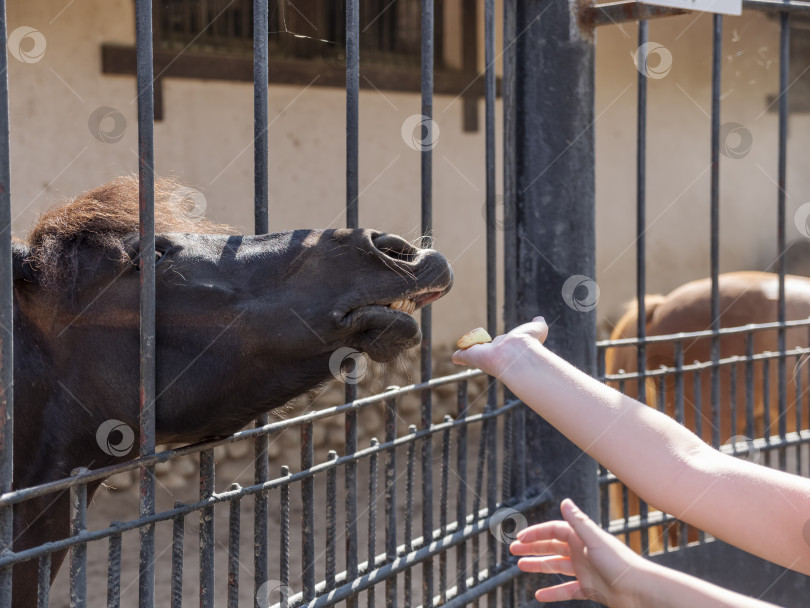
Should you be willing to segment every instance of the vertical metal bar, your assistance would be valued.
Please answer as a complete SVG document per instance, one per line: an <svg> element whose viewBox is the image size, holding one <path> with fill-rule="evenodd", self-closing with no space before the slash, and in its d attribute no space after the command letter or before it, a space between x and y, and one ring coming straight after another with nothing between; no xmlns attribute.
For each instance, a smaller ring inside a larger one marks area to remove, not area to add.
<svg viewBox="0 0 810 608"><path fill-rule="evenodd" d="M239 555L239 550L241 519L241 498L236 498L230 501L229 510L229 534L228 557L228 583L227 587L228 591L228 608L238 608L239 600L239 570L240 566ZM229 488L230 491L237 491L241 490L241 486L237 483L233 483Z"/></svg>
<svg viewBox="0 0 810 608"><path fill-rule="evenodd" d="M730 437L736 437L738 433L738 424L737 417L738 413L737 402L737 364L733 362L730 366L730 391L729 396L730 418Z"/></svg>
<svg viewBox="0 0 810 608"><path fill-rule="evenodd" d="M683 360L683 344L681 340L676 340L675 345L675 420L683 425L684 419L684 383Z"/></svg>
<svg viewBox="0 0 810 608"><path fill-rule="evenodd" d="M638 70L637 87L637 131L636 220L636 284L637 306L637 336L639 341L637 348L637 392L639 401L646 404L646 304L645 300L646 290L646 128L647 106L647 82L646 67L647 63L648 21L640 20L638 26L638 65L645 68Z"/></svg>
<svg viewBox="0 0 810 608"><path fill-rule="evenodd" d="M346 5L346 194L346 220L347 228L357 228L359 224L359 56L359 0L347 0ZM346 505L346 570L348 579L356 578L358 574L357 481L357 462L350 462L345 465ZM350 411L345 414L346 434L345 455L353 454L357 449L357 411ZM357 384L347 382L345 392L346 402L353 402L357 397ZM353 598L348 598L347 607L352 608L355 603Z"/></svg>
<svg viewBox="0 0 810 608"><path fill-rule="evenodd" d="M156 341L155 314L155 234L154 211L154 143L153 139L154 99L153 79L152 14L153 3L149 0L139 0L136 4L136 39L138 114L140 259L140 417L139 452L141 457L155 453L155 363ZM140 545L139 586L139 608L151 608L154 604L154 567L155 533L154 524L139 527ZM140 468L140 490L139 517L145 517L155 514L154 494L155 490L154 465Z"/></svg>
<svg viewBox="0 0 810 608"><path fill-rule="evenodd" d="M693 373L693 386L694 390L693 394L694 404L694 416L695 432L701 439L703 438L702 427L703 420L702 409L703 405L702 403L701 374L698 370Z"/></svg>
<svg viewBox="0 0 810 608"><path fill-rule="evenodd" d="M428 145L423 146L421 152L421 222L422 234L432 246L433 234L432 209L433 79L434 53L434 0L422 0L421 41L421 103L423 136ZM424 543L430 543L433 538L433 517L432 438L429 434L422 442L422 531ZM423 336L421 347L421 380L425 381L432 377L432 316L431 305L422 308L421 321ZM433 608L433 558L428 558L422 564L423 589L422 602L423 608ZM427 430L432 424L432 395L430 390L424 390L422 394L421 427Z"/></svg>
<svg viewBox="0 0 810 608"><path fill-rule="evenodd" d="M385 490L386 530L385 534L386 550L386 563L391 563L396 559L397 547L397 533L396 466L396 447L387 451L386 459L385 480ZM396 430L397 408L396 398L392 397L385 400L385 442L390 443L396 439ZM396 608L397 602L397 577L388 577L386 581L386 606Z"/></svg>
<svg viewBox="0 0 810 608"><path fill-rule="evenodd" d="M486 423L483 423L481 432L483 436L479 445L476 469L476 473L472 504L473 521L477 520L480 509L483 492L483 481L485 469L484 469L488 440L486 435L489 429ZM477 535L474 539L472 545L472 571L473 584L476 585L480 582L479 575L481 570L480 563L480 558L482 539L481 535ZM476 600L476 605L480 606L480 601Z"/></svg>
<svg viewBox="0 0 810 608"><path fill-rule="evenodd" d="M666 412L666 376L662 375L659 379L659 382L657 398L657 410L660 412ZM663 525L658 527L663 543L663 548L665 552L669 549L669 525Z"/></svg>
<svg viewBox="0 0 810 608"><path fill-rule="evenodd" d="M39 561L38 578L37 603L37 608L48 608L49 600L49 595L51 568L51 553L46 553L40 557Z"/></svg>
<svg viewBox="0 0 810 608"><path fill-rule="evenodd" d="M315 597L315 581L314 512L314 479L311 475L301 480L302 518L301 536L302 558L302 575L303 597L304 601L309 601ZM301 429L301 470L306 470L312 467L314 463L313 422L309 421L302 424Z"/></svg>
<svg viewBox="0 0 810 608"><path fill-rule="evenodd" d="M0 371L0 494L12 491L13 478L13 277L13 262L11 234L10 163L8 87L7 65L8 61L5 0L0 0L0 51L0 283ZM0 552L12 549L13 533L13 506L0 507ZM0 606L10 607L12 599L12 567L0 568Z"/></svg>
<svg viewBox="0 0 810 608"><path fill-rule="evenodd" d="M283 589L289 585L290 559L290 507L289 486L286 482L280 489L280 509L281 513L280 532L280 543L279 574L280 582ZM288 600L288 593L282 593L281 602L281 608L287 608ZM285 465L281 467L281 477L289 477L290 473L289 467Z"/></svg>
<svg viewBox="0 0 810 608"><path fill-rule="evenodd" d="M336 561L337 539L336 519L337 497L337 471L336 467L332 467L327 471L326 506L326 561L325 574L326 590L329 591L333 589L335 585ZM330 450L328 454L328 462L333 463L337 460L338 456L336 451Z"/></svg>
<svg viewBox="0 0 810 608"><path fill-rule="evenodd" d="M746 429L745 433L748 438L755 438L754 404L754 389L755 385L754 378L754 363L753 358L754 352L753 335L753 331L749 331L746 335L746 367L745 371L746 375L745 403L746 411Z"/></svg>
<svg viewBox="0 0 810 608"><path fill-rule="evenodd" d="M254 233L263 234L269 232L269 191L268 78L269 44L268 35L268 0L253 0L254 83ZM269 577L268 564L268 497L266 492L258 492L254 498L254 597ZM255 438L254 449L254 482L260 485L269 479L269 436L263 435ZM269 423L269 414L264 414L256 420L255 427L262 427Z"/></svg>
<svg viewBox="0 0 810 608"><path fill-rule="evenodd" d="M784 437L786 430L785 414L787 397L786 376L786 330L784 326L786 319L785 275L786 271L786 237L785 233L786 213L788 110L789 69L790 55L790 14L786 11L780 14L779 117L778 185L777 216L777 240L779 267L779 286L778 319L780 326L778 330L778 399L777 406L779 415L778 430L780 436ZM786 470L786 450L781 446L778 451L780 469Z"/></svg>
<svg viewBox="0 0 810 608"><path fill-rule="evenodd" d="M442 433L442 451L441 470L439 522L440 530L440 537L443 538L447 535L447 521L449 473L450 455L450 428L448 427ZM447 599L447 551L442 551L439 557L439 591L441 600L439 604L444 604ZM452 423L452 417L446 414L444 419L445 423Z"/></svg>
<svg viewBox="0 0 810 608"><path fill-rule="evenodd" d="M378 454L375 452L369 456L369 508L368 531L368 567L367 571L371 573L375 568L376 543L377 490L378 476ZM367 591L368 608L374 608L375 604L375 592L376 588L373 584ZM377 447L379 442L376 438L372 438L370 444L372 448Z"/></svg>
<svg viewBox="0 0 810 608"><path fill-rule="evenodd" d="M199 553L200 567L199 580L200 608L214 608L215 563L214 556L215 531L214 526L214 505L201 509L200 516L199 541ZM200 500L205 500L213 496L215 489L215 463L213 449L207 449L200 452L199 488L200 492Z"/></svg>
<svg viewBox="0 0 810 608"><path fill-rule="evenodd" d="M713 14L713 42L711 102L712 106L711 121L711 175L710 198L710 259L712 288L711 289L711 327L713 334L711 338L711 359L712 363L710 379L711 385L710 407L713 414L718 411L720 400L720 370L718 366L720 355L720 344L718 332L720 327L719 288L719 169L720 155L719 150L721 75L722 43L722 14ZM720 445L718 417L713 416L712 445L716 447Z"/></svg>
<svg viewBox="0 0 810 608"><path fill-rule="evenodd" d="M487 322L488 330L491 335L497 335L497 247L495 225L495 198L496 176L495 143L495 99L496 95L495 50L495 0L484 0L484 51L485 67L484 71L485 93L485 184L487 217L486 228L486 280ZM485 421L487 448L487 504L490 515L494 512L497 501L497 419L490 418ZM488 564L490 572L494 572L498 560L497 541L495 534L486 535L488 543ZM497 408L498 386L493 377L489 379L486 410L491 411ZM493 589L488 595L488 603L491 608L495 608L497 597L497 590Z"/></svg>
<svg viewBox="0 0 810 608"><path fill-rule="evenodd" d="M182 608L183 588L184 531L185 515L179 515L173 518L172 535L172 569L171 592L171 608ZM182 506L182 501L177 501L174 506L177 508Z"/></svg>
<svg viewBox="0 0 810 608"><path fill-rule="evenodd" d="M801 430L802 392L802 385L803 387L801 368L801 355L796 355L796 362L794 366L794 377L796 390L794 399L795 409L795 429L797 432ZM797 443L795 451L796 465L796 474L801 476L803 470L801 454L802 448L801 443Z"/></svg>
<svg viewBox="0 0 810 608"><path fill-rule="evenodd" d="M70 608L84 608L87 603L87 546L85 542L71 547L70 552ZM85 484L70 487L70 532L72 537L81 537L86 530L87 520L87 488ZM71 475L76 475L88 472L86 468L80 467L72 470Z"/></svg>
<svg viewBox="0 0 810 608"><path fill-rule="evenodd" d="M763 405L763 435L767 443L769 443L771 434L770 389L770 359L766 358L762 360L763 366L763 387L762 391ZM770 451L767 452L769 459L770 455Z"/></svg>
<svg viewBox="0 0 810 608"><path fill-rule="evenodd" d="M577 310L560 296L566 280L576 275L595 277L594 72L594 38L592 29L577 22L578 0L524 0L516 4L518 22L526 25L505 52L508 63L513 61L515 88L510 110L514 115L514 127L505 133L515 173L516 267L521 269L515 296L517 319L528 320L540 312L555 322L546 344L550 349L587 373L595 373L596 353L596 313L591 307ZM554 484L555 495L571 497L586 513L596 517L597 503L596 464L539 416L527 416L525 423L526 442L532 451L526 456L528 487ZM525 515L531 522L560 518L558 504L540 506ZM520 581L527 595L542 585L537 576L523 576Z"/></svg>
<svg viewBox="0 0 810 608"><path fill-rule="evenodd" d="M355 228L359 227L359 203L358 199L359 175L359 26L359 0L346 0L346 198L347 228Z"/></svg>
<svg viewBox="0 0 810 608"><path fill-rule="evenodd" d="M415 449L415 435L417 428L413 425L409 425L409 439L407 452L406 493L405 534L404 542L408 552L413 552L413 533L412 528L414 497ZM412 569L408 568L405 572L404 579L404 604L405 608L410 608L412 605Z"/></svg>
<svg viewBox="0 0 810 608"><path fill-rule="evenodd" d="M468 408L468 382L464 380L459 382L457 390L457 419L465 422L457 428L457 448L456 459L458 475L458 480L456 506L456 513L457 529L461 530L466 523L467 515L466 511L467 495L467 434L468 426L465 420ZM466 592L467 568L467 542L457 544L456 555L456 584L459 594Z"/></svg>
<svg viewBox="0 0 810 608"><path fill-rule="evenodd" d="M107 587L107 608L120 608L120 590L121 568L122 546L122 535L120 533L110 536L109 541L108 571L107 578L108 582Z"/></svg>

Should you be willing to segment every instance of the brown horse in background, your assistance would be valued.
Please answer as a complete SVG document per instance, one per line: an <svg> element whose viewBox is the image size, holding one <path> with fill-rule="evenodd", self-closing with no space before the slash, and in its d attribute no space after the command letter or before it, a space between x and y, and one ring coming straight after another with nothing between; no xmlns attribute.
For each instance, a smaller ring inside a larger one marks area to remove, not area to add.
<svg viewBox="0 0 810 608"><path fill-rule="evenodd" d="M753 363L753 396L746 395L746 362L736 363L736 414L732 416L731 391L731 365L719 366L720 397L718 405L719 427L712 412L711 395L711 369L683 373L683 425L695 432L700 420L700 437L709 444L717 434L721 445L736 436L764 437L778 434L781 416L787 433L797 430L796 411L796 375L801 368L792 357L787 360L785 409L779 412L778 383L778 358L772 358L768 364L768 391L765 393L765 364L760 360ZM778 321L778 274L745 271L722 274L719 278L719 300L720 328L727 328ZM711 279L705 278L682 285L667 295L649 295L645 297L646 335L651 336L703 331L711 328ZM810 278L788 275L785 277L786 321L810 318ZM607 348L605 355L605 370L608 375L637 372L637 347L632 345ZM646 402L655 408L662 396L665 413L676 418L675 376L667 373L664 383L664 396L659 395L660 377L647 378L645 382ZM646 345L647 370L657 370L663 366L675 368L675 343L668 341ZM711 361L711 337L683 339L683 365ZM637 306L635 300L616 325L611 335L610 340L637 337ZM747 332L720 337L720 359L746 355ZM778 352L777 329L753 331L753 349L755 353ZM786 350L808 346L808 326L786 330ZM622 518L622 487L617 483L610 486L611 519ZM661 550L663 530L660 526L650 529L650 552ZM624 393L635 398L639 396L637 380L625 380ZM639 514L638 497L628 490L629 515ZM753 430L747 426L746 400L753 400ZM631 534L631 546L640 552L640 533ZM674 544L679 542L673 526L670 538ZM766 429L766 404L770 415L769 424ZM697 395L695 375L701 376ZM620 384L614 380L608 383L616 389ZM806 393L808 382L803 382L801 391Z"/></svg>

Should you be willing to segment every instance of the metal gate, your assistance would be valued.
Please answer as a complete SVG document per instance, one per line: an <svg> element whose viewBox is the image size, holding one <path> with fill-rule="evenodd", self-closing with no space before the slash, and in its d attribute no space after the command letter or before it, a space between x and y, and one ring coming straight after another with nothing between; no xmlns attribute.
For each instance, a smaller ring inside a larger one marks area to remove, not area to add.
<svg viewBox="0 0 810 608"><path fill-rule="evenodd" d="M0 606L12 607L12 566L24 562L38 562L37 606L49 606L51 555L69 548L69 605L132 605L121 577L123 560L139 546L138 606L184 605L183 582L192 556L198 561L200 606L240 605L240 590L249 589L250 605L259 606L396 605L464 605L487 595L489 605L524 603L531 590L516 585L517 569L506 548L523 513L546 505L551 497L540 478L527 466L526 421L521 404L511 398L499 400L497 387L491 382L479 410L468 398L467 383L482 373L470 370L442 378L431 379L431 308L422 311L421 383L358 399L355 384L346 383L346 404L272 423L266 414L252 428L217 441L155 453L155 259L141 257L140 330L140 455L132 462L97 470L77 469L71 477L29 488L12 488L14 422L12 328L13 323L7 68L5 52L0 59L0 239L2 355L2 396L0 410ZM154 195L152 0L138 0L136 7L137 75L141 251L155 249ZM254 1L255 149L255 232L268 232L268 0ZM495 46L495 3L485 0L485 46L487 277L487 326L496 333ZM358 227L359 0L346 0L346 206L348 227ZM70 492L70 537L16 552L12 548L12 510L32 498ZM87 485L121 471L140 470L139 517L88 530ZM154 466L190 455L199 455L199 498L164 509L156 508ZM235 441L255 444L255 480L251 486L216 490L215 448ZM422 7L422 90L423 140L432 140L434 0L424 0ZM345 421L345 450L316 460L312 433L327 417ZM271 471L267 444L281 432L300 434L301 460ZM421 152L422 234L432 233L432 153L427 145ZM366 446L358 446L358 420L375 405L385 410L385 436ZM457 415L438 424L432 421L433 392L448 384L457 387ZM107 542L107 585L103 592L88 586L88 553ZM254 537L250 567L240 561L239 537L243 506L252 501ZM228 505L227 560L216 559L215 515ZM398 417L398 402L412 393L421 399L421 419L410 424ZM156 563L171 570L171 597L155 597ZM199 526L199 555L185 555L183 542L189 520ZM535 276L518 277L511 257L505 261L510 290L533 282ZM510 29L525 30L514 3L505 9ZM2 47L6 46L5 1L0 0ZM581 331L590 354L594 336L590 325ZM590 492L595 496L595 468L578 459L589 470ZM279 521L272 537L268 522L272 513ZM385 504L378 510L376 496L383 487Z"/></svg>
<svg viewBox="0 0 810 608"><path fill-rule="evenodd" d="M786 344L786 332L810 327L808 320L791 320L786 315L785 277L786 271L786 229L788 98L793 81L789 78L791 17L806 15L810 7L807 2L743 0L744 11L764 11L779 22L779 90L772 104L778 106L778 142L773 151L778 158L778 176L774 183L776 230L772 238L777 243L779 286L777 322L722 328L719 277L719 250L721 143L721 88L723 15L713 15L711 38L705 42L711 50L711 125L706 142L711 155L710 225L711 326L704 331L646 336L646 196L646 161L649 154L646 145L648 79L656 77L647 55L655 50L648 37L648 19L680 15L685 11L622 1L587 7L581 14L581 23L593 26L638 20L638 69L636 191L636 274L637 318L634 339L598 342L598 376L623 390L632 385L633 396L663 411L674 401L674 415L682 424L692 413L696 432L718 449L735 456L757 460L763 464L807 476L806 459L802 449L810 437L804 411L807 392L806 372L802 366L809 349ZM602 526L632 542L646 555L657 549L651 560L697 575L732 589L785 606L805 606L810 584L808 577L750 555L690 528L641 502L634 513L628 508L628 494L616 479L609 471L599 466L600 514ZM610 348L636 348L635 369L605 371L605 357ZM700 339L710 342L709 361L684 361L685 346ZM674 364L653 368L647 350L664 345L671 351ZM744 339L745 353L721 357L721 340L736 336ZM772 352L758 352L754 346L755 338L769 332L776 333L778 347ZM765 401L761 431L755 424L755 375ZM730 412L731 438L720 434L721 413ZM767 398L776 389L776 417L772 417ZM711 392L701 406L701 384ZM775 371L777 386L769 388L770 379ZM790 388L795 388L795 397L789 397Z"/></svg>

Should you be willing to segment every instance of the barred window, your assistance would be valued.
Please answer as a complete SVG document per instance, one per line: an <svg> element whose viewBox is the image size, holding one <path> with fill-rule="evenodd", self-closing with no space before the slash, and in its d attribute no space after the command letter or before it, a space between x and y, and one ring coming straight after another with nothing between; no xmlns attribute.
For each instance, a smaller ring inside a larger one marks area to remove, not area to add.
<svg viewBox="0 0 810 608"><path fill-rule="evenodd" d="M155 120L163 119L162 79L180 78L253 82L253 0L155 0L153 7ZM346 0L269 0L269 84L345 87ZM418 93L421 88L421 22L422 0L361 0L360 5L360 88ZM478 63L478 8L474 2L461 1L448 10L444 0L434 0L434 93L461 96L463 103L463 127L466 132L478 129L478 102L484 91ZM133 45L102 43L102 73L136 75L136 51Z"/></svg>
<svg viewBox="0 0 810 608"><path fill-rule="evenodd" d="M253 53L253 0L160 0L154 4L154 27L156 47L169 50L188 50L213 53ZM269 6L269 51L274 58L342 60L345 44L345 0L277 0ZM360 49L364 62L419 66L420 58L421 30L421 0L364 0L360 5ZM437 55L437 68L442 63Z"/></svg>

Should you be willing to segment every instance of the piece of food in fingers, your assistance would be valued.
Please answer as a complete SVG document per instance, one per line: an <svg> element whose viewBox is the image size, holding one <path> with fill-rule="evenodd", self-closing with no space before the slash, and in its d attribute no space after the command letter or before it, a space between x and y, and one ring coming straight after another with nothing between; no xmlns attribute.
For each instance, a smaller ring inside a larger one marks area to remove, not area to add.
<svg viewBox="0 0 810 608"><path fill-rule="evenodd" d="M478 327L463 335L457 342L457 347L463 350L465 350L476 344L482 344L492 342L492 339L488 332L482 327Z"/></svg>

